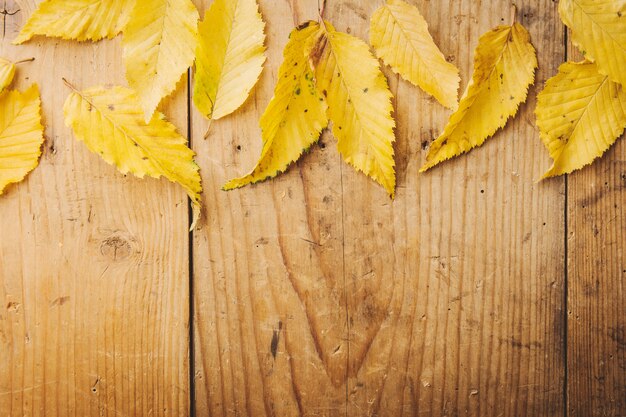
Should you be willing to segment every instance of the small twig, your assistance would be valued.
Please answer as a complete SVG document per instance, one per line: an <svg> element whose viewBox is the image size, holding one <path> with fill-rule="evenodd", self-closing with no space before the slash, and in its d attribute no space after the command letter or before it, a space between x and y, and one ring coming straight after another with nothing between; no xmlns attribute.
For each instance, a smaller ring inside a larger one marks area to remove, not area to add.
<svg viewBox="0 0 626 417"><path fill-rule="evenodd" d="M23 63L30 62L34 61L36 59L33 57L25 59L24 59L17 61L14 62L15 65L18 65Z"/></svg>
<svg viewBox="0 0 626 417"><path fill-rule="evenodd" d="M517 15L517 7L515 3L512 3L511 10L511 25L515 24L516 23Z"/></svg>

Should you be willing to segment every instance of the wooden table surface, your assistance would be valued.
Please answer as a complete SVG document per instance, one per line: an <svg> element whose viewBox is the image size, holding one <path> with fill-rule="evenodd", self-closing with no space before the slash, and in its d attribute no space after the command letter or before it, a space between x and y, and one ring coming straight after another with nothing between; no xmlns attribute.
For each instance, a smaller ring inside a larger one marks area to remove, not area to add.
<svg viewBox="0 0 626 417"><path fill-rule="evenodd" d="M516 119L481 148L418 176L428 143L440 133L450 113L426 95L385 69L394 95L397 123L397 198L391 202L382 188L344 164L329 133L291 171L271 182L227 193L219 190L226 180L250 170L261 150L258 118L270 99L287 37L294 23L317 18L317 0L260 0L267 27L268 60L260 83L240 112L212 125L209 139L202 139L208 123L190 106L187 78L162 108L196 150L204 183L204 222L190 235L186 194L169 182L123 176L76 140L63 122L62 105L69 92L60 79L64 76L80 89L99 84L125 84L120 39L92 44L39 38L18 48L9 44L39 1L6 1L6 12L0 56L12 59L35 57L35 62L20 65L15 86L22 89L37 81L42 93L46 140L39 168L0 198L0 416L480 416L626 416L626 211L626 140L622 139L596 164L572 175L537 183L550 162L534 123L535 94L566 58L574 56L553 0L517 0L517 19L529 29L540 60L536 84ZM463 89L471 75L473 52L480 34L511 19L510 1L451 0L447 1L410 0L421 9L443 54L460 68ZM326 17L340 29L367 40L369 18L381 0L327 0ZM201 15L212 1L197 0Z"/></svg>

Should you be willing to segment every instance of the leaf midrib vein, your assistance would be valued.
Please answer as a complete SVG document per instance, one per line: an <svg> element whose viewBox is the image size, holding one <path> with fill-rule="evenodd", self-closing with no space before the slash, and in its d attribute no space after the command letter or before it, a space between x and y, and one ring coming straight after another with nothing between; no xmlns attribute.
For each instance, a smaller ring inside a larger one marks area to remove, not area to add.
<svg viewBox="0 0 626 417"><path fill-rule="evenodd" d="M571 130L571 134L570 134L568 139L561 148L558 156L554 159L555 163L560 160L562 154L565 148L569 146L571 142L570 139L574 136L581 121L591 106L591 103L595 101L598 93L604 85L608 80L608 76L604 76L603 81L599 85L593 94L590 95L589 101L578 119L574 124ZM550 138L553 140L555 138Z"/></svg>
<svg viewBox="0 0 626 417"><path fill-rule="evenodd" d="M22 105L18 112L15 115L11 120L11 122L5 126L1 131L0 129L0 137L2 137L8 128L12 126L14 121L19 117L26 108L30 106L30 105L31 104L27 103L23 105Z"/></svg>
<svg viewBox="0 0 626 417"><path fill-rule="evenodd" d="M469 104L465 107L466 109L461 118L456 124L455 126L447 136L448 137L454 132L465 118L470 109L484 88L485 82L483 82L476 91L471 97L462 97L461 102L464 98L468 98ZM509 28L509 33L506 38L504 42L504 46L501 50L500 54L494 63L488 75L484 80L489 80L492 76L497 67L497 66L504 56L504 52L508 49L510 41L509 40L512 35L513 31L513 24ZM474 82L473 76L471 82ZM459 106L459 112L462 107Z"/></svg>
<svg viewBox="0 0 626 417"><path fill-rule="evenodd" d="M90 100L80 91L75 91L76 95L77 94L90 105L105 119L117 130L121 132L124 136L127 139L138 147L144 152L146 156L150 158L150 161L155 163L165 173L172 175L172 179L176 177L172 171L164 167L161 163L158 158L154 157L152 153L140 143L133 139L131 135L127 133L125 129L119 125L111 118ZM161 175L166 176L165 174Z"/></svg>
<svg viewBox="0 0 626 417"><path fill-rule="evenodd" d="M572 2L576 4L580 10L590 21L601 29L601 32L606 34L622 51L626 52L626 48L616 39L613 37L612 33L607 30L604 29L604 26L594 19L591 14L589 14L577 0L572 0Z"/></svg>
<svg viewBox="0 0 626 417"><path fill-rule="evenodd" d="M425 65L425 61L418 52L411 39L407 34L407 30L405 28L400 22L400 21L389 7L388 3L385 3L384 7L387 9L400 29L403 34L405 38L411 46L414 52L414 56L416 56L418 60L422 63L421 67L425 69L430 75L432 79L437 80L437 78L428 65ZM431 39L432 41L432 36ZM433 42L434 44L434 39Z"/></svg>
<svg viewBox="0 0 626 417"><path fill-rule="evenodd" d="M363 131L367 132L367 136L374 136L364 125L361 121L361 118L359 113L354 105L354 101L349 93L351 91L345 82L345 77L342 75L340 78L340 82L344 87L347 93L348 97L350 101L349 103L353 110L353 114L354 114L360 126ZM332 44L331 35L326 28L326 26L324 23L324 28L327 34L331 46L330 50L335 60L335 64L338 69L339 73L345 74L342 69L337 58L334 48ZM333 78L335 78L335 74L333 72Z"/></svg>
<svg viewBox="0 0 626 417"><path fill-rule="evenodd" d="M231 51L231 41L237 15L240 3L240 0L235 0L234 2L233 17L231 23L230 29L228 32L228 38L226 44L226 50L224 54L224 58L221 63L220 67L218 84L215 90L215 96L212 103L211 118L212 118L216 108L218 101L217 102L218 96L222 88L224 70L226 66L226 61L230 51Z"/></svg>

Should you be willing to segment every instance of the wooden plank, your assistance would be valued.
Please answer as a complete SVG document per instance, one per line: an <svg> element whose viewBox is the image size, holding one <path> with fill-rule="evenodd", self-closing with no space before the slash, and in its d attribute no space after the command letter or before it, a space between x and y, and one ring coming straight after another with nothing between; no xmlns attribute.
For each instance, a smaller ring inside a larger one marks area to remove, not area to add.
<svg viewBox="0 0 626 417"><path fill-rule="evenodd" d="M344 201L345 246L346 260L364 256L364 261L346 263L346 277L353 282L351 291L351 340L357 340L370 323L380 321L380 327L359 367L360 357L353 358L355 372L349 383L349 415L477 415L559 415L562 411L563 363L562 359L563 219L562 183L535 184L547 160L533 124L534 90L528 103L522 106L518 117L499 135L465 157L444 164L424 175L416 174L425 154L423 147L442 130L448 114L421 92L392 76L398 118L398 155L399 187L397 200L391 205L372 184L349 170L343 170L344 195L367 196ZM499 24L510 24L510 2L491 2L488 6L472 1L441 2L414 1L426 17L434 37L446 56L459 66L465 84L472 73L473 51L480 35ZM529 29L539 57L538 86L556 67L555 57L563 56L561 31L555 4L543 1L519 1L517 19ZM377 5L370 2L332 4L329 16L340 28L366 38L366 19ZM366 213L365 218L352 213Z"/></svg>
<svg viewBox="0 0 626 417"><path fill-rule="evenodd" d="M335 220L341 217L340 160L333 146L315 148L297 167L275 181L229 193L220 191L221 186L229 179L252 168L260 152L260 130L258 120L272 95L283 48L295 23L317 18L317 3L308 1L278 2L268 0L259 2L267 25L268 60L258 86L249 100L234 116L211 123L211 134L207 141L201 140L208 124L195 110L192 119L194 146L199 156L205 187L205 221L194 234L194 290L196 342L196 391L198 415L272 415L289 416L314 410L321 415L333 415L345 409L345 386L346 348L338 349L335 355L318 355L319 351L332 353L335 346L344 346L346 338L345 313L342 284L341 224ZM212 1L197 1L202 16Z"/></svg>
<svg viewBox="0 0 626 417"><path fill-rule="evenodd" d="M623 135L606 154L592 165L569 176L567 191L567 286L568 336L567 359L568 378L567 385L568 415L579 417L622 416L626 411L626 312L624 282L626 275L626 215L623 208L626 204L626 142ZM570 43L568 56L573 60L582 60L582 55Z"/></svg>
<svg viewBox="0 0 626 417"><path fill-rule="evenodd" d="M6 36L2 39L0 55L12 59L35 57L35 62L19 66L15 87L23 89L33 82L40 84L46 128L46 142L40 166L22 183L12 187L0 199L0 388L0 416L131 416L136 415L187 416L189 407L188 314L188 208L185 193L167 181L141 180L119 174L75 139L63 123L62 106L69 92L60 79L64 76L80 89L101 84L125 84L120 41L81 44L51 39L38 38L24 46L14 47L9 43L36 6L37 1L6 1L6 9L17 14L2 16L6 23ZM184 133L187 126L186 89L182 88L165 110Z"/></svg>
<svg viewBox="0 0 626 417"><path fill-rule="evenodd" d="M270 98L287 35L294 22L316 18L316 5L309 1L276 2L260 0L268 31L268 62L261 81L248 103L233 117L212 124L210 139L201 142L207 123L195 112L191 123L206 187L206 223L194 234L195 378L198 415L471 415L557 416L563 413L564 181L535 182L550 163L533 124L534 92L520 114L499 136L464 158L449 162L425 175L416 174L428 144L443 127L448 113L426 96L387 71L396 99L398 126L398 195L392 203L379 187L341 162L330 134L287 174L267 183L228 193L216 191L227 179L250 170L261 150L257 120ZM473 50L481 33L509 20L510 6L507 1L486 5L467 0L446 3L414 0L430 23L432 33L446 55L460 67L465 83L471 74ZM554 73L565 50L555 2L528 0L519 3L518 19L528 27L539 53L538 85ZM378 3L365 1L327 0L326 17L338 27L366 40L369 17ZM211 3L207 0L198 2L203 10Z"/></svg>
<svg viewBox="0 0 626 417"><path fill-rule="evenodd" d="M299 166L275 181L229 193L220 191L221 186L229 179L252 168L260 152L260 132L258 120L272 95L284 45L295 23L317 18L317 3L308 1L277 2L260 1L267 28L268 60L259 84L246 104L234 116L211 123L211 136L205 141L201 140L208 124L197 112L192 113L193 138L205 184L206 220L194 235L194 320L196 332L196 391L198 415L296 415L301 411L319 410L320 415L335 414L345 409L346 327L345 307L335 307L345 303L341 286L341 224L335 221L341 217L340 160L334 147L315 147ZM212 1L197 1L202 16ZM344 346L331 355L318 355L320 351L333 353L335 346Z"/></svg>

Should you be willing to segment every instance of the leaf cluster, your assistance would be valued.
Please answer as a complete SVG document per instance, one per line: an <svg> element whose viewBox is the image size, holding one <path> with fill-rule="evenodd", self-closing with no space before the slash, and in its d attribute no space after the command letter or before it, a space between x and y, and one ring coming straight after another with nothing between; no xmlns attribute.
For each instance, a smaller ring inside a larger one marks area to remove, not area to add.
<svg viewBox="0 0 626 417"><path fill-rule="evenodd" d="M395 139L392 96L380 62L452 111L444 130L430 146L421 172L482 145L516 116L534 81L538 60L528 32L519 22L498 26L481 35L475 50L473 74L459 100L460 73L436 45L418 8L402 0L388 0L371 15L369 43L335 29L328 20L310 21L294 28L286 45L273 96L260 119L263 147L257 165L247 174L224 185L228 191L277 176L300 158L320 137L325 128L331 128L344 161L378 182L393 198L396 186L394 145ZM95 41L123 34L124 63L129 87L93 87L80 91L67 82L72 91L64 105L66 123L89 149L122 171L139 176L165 177L181 185L193 201L196 222L199 216L202 190L199 169L187 141L157 109L164 98L174 92L179 81L195 63L193 103L209 121L223 119L243 106L259 79L265 60L265 26L256 0L214 0L202 19L191 0L46 0L30 17L13 43L19 44L41 35L81 41ZM540 136L554 162L545 177L566 174L591 163L608 149L626 128L626 22L626 0L559 0L559 14L586 58L582 63L564 63L539 94L536 112ZM36 166L43 137L38 89L35 85L24 93L5 91L15 73L15 64L0 58L0 128L0 193L8 183L19 181Z"/></svg>

